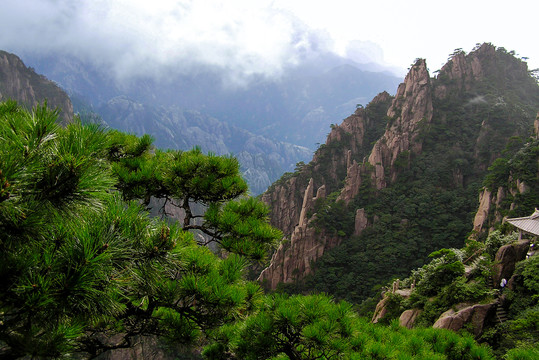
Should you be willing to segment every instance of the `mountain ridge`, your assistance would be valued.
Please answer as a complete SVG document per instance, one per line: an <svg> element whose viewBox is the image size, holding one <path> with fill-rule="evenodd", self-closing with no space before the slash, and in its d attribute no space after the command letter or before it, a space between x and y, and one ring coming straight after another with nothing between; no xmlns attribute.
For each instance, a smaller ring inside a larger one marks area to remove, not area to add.
<svg viewBox="0 0 539 360"><path fill-rule="evenodd" d="M317 180L312 169L324 166L316 156L326 148L319 149L311 162L300 171L269 190L263 198L275 212L271 211L272 223L289 236L294 232L293 225L299 224L300 212L311 213L310 227L318 229L314 236L323 249L312 256L300 252L294 253L289 245L283 246L275 254L270 265L259 278L273 289L280 283L290 284L290 290L295 286L301 291L302 285L297 282L312 272L301 273L307 258L309 263L316 262L320 253L326 253L337 244L343 244L347 247L363 247L357 238L375 242L376 235L387 237L389 248L370 248L360 261L372 262L370 273L377 267L377 283L390 274L371 261L384 252L400 264L408 254L411 260L396 267L398 272L404 274L415 265L419 266L428 253L441 247L456 246L464 241L466 232L471 230L472 217L468 215L476 206L476 196L471 197L492 161L500 155L509 138L514 135L527 136L539 105L539 90L536 80L530 76L525 63L505 51L490 44L483 44L467 55L460 51L454 53L451 59L434 78L429 75L424 60L418 59L413 65L384 116L378 116L377 121L387 124L383 135L373 145L373 150L362 155L353 152L354 147L345 147L328 162L348 164L344 178L340 175L332 187L337 190L334 197L322 207L312 202L297 202L287 210L287 204L277 204L273 191L287 193L292 187L296 193L305 193L312 176L314 189L329 185ZM352 265L343 258L336 263L338 248L324 268L340 273L338 282L345 278L351 267L362 267L368 264ZM363 299L375 282L361 284L350 280L346 286L356 283L356 290L347 290ZM315 271L314 282L320 284L317 289L331 292L332 285L319 279L323 274ZM405 251L400 245L395 249L397 239L409 244L413 238L414 244ZM449 225L453 228L454 234L444 234L439 227ZM434 216L435 221L422 223L423 216ZM423 211L430 208L437 212L433 214ZM281 214L288 219L275 219ZM287 272L271 270L286 268ZM302 239L310 243L314 239ZM365 111L359 108L356 114Z"/></svg>
<svg viewBox="0 0 539 360"><path fill-rule="evenodd" d="M21 59L16 55L0 50L0 101L5 101L11 99L15 100L31 108L46 101L49 107L59 109L60 122L65 124L73 121L73 106L67 94L57 85L42 75L37 74L32 68L27 68Z"/></svg>

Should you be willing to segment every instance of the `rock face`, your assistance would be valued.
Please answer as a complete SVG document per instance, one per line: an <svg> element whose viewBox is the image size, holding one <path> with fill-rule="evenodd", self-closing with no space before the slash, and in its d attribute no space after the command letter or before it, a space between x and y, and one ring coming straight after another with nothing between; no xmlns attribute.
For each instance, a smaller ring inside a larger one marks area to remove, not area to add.
<svg viewBox="0 0 539 360"><path fill-rule="evenodd" d="M439 319L434 323L433 328L441 328L456 331L462 329L465 325L470 324L476 337L479 337L482 333L485 326L489 318L493 316L495 313L497 302L486 304L479 304L461 307L461 309L457 311L451 309L441 315Z"/></svg>
<svg viewBox="0 0 539 360"><path fill-rule="evenodd" d="M345 169L344 185L340 191L338 199L348 203L358 194L364 177L370 177L378 189L385 187L388 181L393 181L397 175L399 165L408 161L410 154L420 152L422 147L417 135L420 128L429 124L432 118L432 89L425 61L418 60L400 86L394 99L385 92L380 94L364 109L360 108L340 125L333 126L325 145L316 152L311 163L312 168L305 169L305 173L311 171L312 178L319 177L317 183L333 190L335 184L341 179L339 175ZM309 254L299 252L301 248L298 244L304 241L313 243L314 239L310 239L312 230L306 229L300 232L292 228L294 224L301 224L297 193L308 189L301 187L301 174L264 194L262 198L271 208L271 224L282 230L284 234L292 236L298 263L316 260L329 247L336 242L317 234L317 242L325 245L316 247L315 252L310 245L304 248L309 249ZM389 121L382 136L376 142L372 150L365 151L366 139L370 129L373 125L369 115L369 110L380 104L388 104L391 100L391 105L384 112ZM293 279L288 275L276 275L280 271L285 271L284 263L289 264L295 262L283 252L283 246L274 255L268 269L263 272L260 279L275 279L269 282L274 289L276 279ZM358 236L368 223L365 212L357 211L354 234ZM296 279L307 274L296 275L302 266L287 266L294 269ZM385 177L386 169L390 170L389 179ZM326 175L320 177L321 172ZM300 235L292 235L293 232Z"/></svg>
<svg viewBox="0 0 539 360"><path fill-rule="evenodd" d="M267 192L262 195L262 201L268 205L271 209L270 216L270 221L272 225L280 229L286 237L289 237L294 230L295 226L299 223L299 218L302 207L303 198L298 196L299 193L304 193L306 189L299 182L297 177L293 177L282 184L274 185L272 191Z"/></svg>
<svg viewBox="0 0 539 360"><path fill-rule="evenodd" d="M371 320L372 323L378 323L387 313L388 312L387 307L390 300L390 298L385 296L378 303L376 307L374 312L373 317Z"/></svg>
<svg viewBox="0 0 539 360"><path fill-rule="evenodd" d="M338 239L324 236L318 233L314 227L309 226L317 214L312 215L309 219L308 213L313 211L315 200L326 197L324 184L318 188L316 196L313 196L314 192L314 186L313 179L311 179L305 191L301 208L298 224L295 226L290 238L290 242L283 242L279 247L272 257L270 266L263 270L258 280L262 282L268 288L275 289L279 283L290 283L305 275L309 274L312 270L312 263L318 259L327 249L333 247L338 243Z"/></svg>
<svg viewBox="0 0 539 360"><path fill-rule="evenodd" d="M474 56L468 57L466 55L463 51L458 51L452 55L451 60L443 66L440 71L449 81L450 85L442 84L436 87L435 92L435 96L438 98L444 98L448 95L450 91L466 91L471 89L471 85L476 81L481 79L483 72L481 61L483 59L494 56L496 51L495 47L484 43L474 54Z"/></svg>
<svg viewBox="0 0 539 360"><path fill-rule="evenodd" d="M319 148L314 155L312 162L288 179L279 181L262 195L262 199L270 208L270 223L280 229L290 242L281 245L273 255L269 267L262 272L259 279L265 282L272 290L280 281L289 282L302 277L311 271L311 264L315 261L326 251L337 244L338 240L334 237L319 233L309 226L315 215L309 220L304 216L313 210L314 200L337 190L337 186L345 177L351 166L359 166L357 161L367 155L370 148L369 139L376 135L376 127L383 128L383 124L375 124L368 115L369 111L377 110L386 113L392 99L386 91L375 97L365 109L359 108L340 125L334 125L324 145ZM357 220L357 229L366 226L367 218L359 214ZM317 188L317 194L313 197L315 188ZM306 269L307 273L301 273L302 269Z"/></svg>
<svg viewBox="0 0 539 360"><path fill-rule="evenodd" d="M432 95L432 88L430 84L430 77L424 60L420 59L414 65L403 82L399 85L396 96L387 112L387 116L390 120L383 135L374 145L367 161L360 164L353 160L347 162L347 175L339 199L349 203L359 192L363 176L369 176L378 190L386 187L388 183L394 181L399 171L399 167L408 163L411 155L421 152L422 144L419 138L419 130L427 126L431 122L433 114ZM388 172L389 178L385 177Z"/></svg>
<svg viewBox="0 0 539 360"><path fill-rule="evenodd" d="M328 195L337 193L335 201L343 201L348 211L353 211L355 216L354 235L360 235L363 230L376 222L377 214L373 214L372 200L386 188L394 185L399 180L399 175L405 173L411 183L429 182L433 178L440 178L436 188L453 191L464 197L464 190L468 190L470 185L481 181L486 169L500 154L512 135L524 135L529 129L530 111L517 110L525 107L529 110L539 103L539 92L535 80L530 78L526 64L505 51L490 44L483 44L467 55L458 50L440 71L437 77L430 77L425 60L417 59L393 98L384 93L379 95L364 109L360 107L340 125L333 125L326 142L315 154L312 161L300 171L271 188L262 198L271 207L271 223L282 230L286 236L290 236L299 222L302 198L311 178L318 187L325 184ZM481 197L481 207L474 223L475 229L483 229L492 215L493 203L500 203L509 192L513 196L528 190L529 186L516 181L515 189L491 189ZM415 208L409 207L411 218L402 218L400 224L404 230L423 226L418 219L426 216ZM521 84L525 85L527 94L519 94L519 99L512 105L504 100L520 88ZM447 212L448 219L438 220L445 224L452 217L461 217L456 222L463 222L462 216ZM405 196L406 184L399 184L398 192ZM383 113L375 104L387 103ZM382 131L373 131L379 123L383 119ZM283 199L291 199L289 204L283 203ZM420 203L420 196L418 191L416 200ZM303 254L299 254L298 261L302 261ZM472 211L464 208L462 214ZM274 260L282 264L277 255ZM518 114L506 117L505 113ZM511 72L511 81L506 77Z"/></svg>
<svg viewBox="0 0 539 360"><path fill-rule="evenodd" d="M338 174L345 175L349 166L355 162L354 158L360 157L363 153L363 147L365 143L365 135L373 125L367 116L365 109L357 109L355 113L344 120L341 125L334 125L327 138L326 143L315 152L312 162L298 173L287 180L278 182L262 195L262 201L270 206L270 221L272 225L280 229L287 238L291 235L299 221L305 191L308 186L310 179L314 179L318 186L324 186L328 193L334 191L337 183L342 179ZM384 92L374 98L371 105L387 103L391 98L388 93Z"/></svg>
<svg viewBox="0 0 539 360"><path fill-rule="evenodd" d="M530 241L528 240L522 240L516 243L504 245L497 252L495 258L493 281L495 285L500 283L501 279L510 279L515 269L515 266L517 262L524 260L529 249Z"/></svg>
<svg viewBox="0 0 539 360"><path fill-rule="evenodd" d="M479 196L479 207L474 218L474 231L478 232L482 232L483 225L487 223L488 217L489 212L492 200L491 199L491 193L488 189L484 189Z"/></svg>
<svg viewBox="0 0 539 360"><path fill-rule="evenodd" d="M399 318L399 325L410 329L413 328L415 322L418 316L421 314L422 310L418 309L410 309L404 311Z"/></svg>
<svg viewBox="0 0 539 360"><path fill-rule="evenodd" d="M43 76L35 73L32 68L27 68L21 60L21 59L14 55L0 50L0 101L12 99L31 108L46 101L49 108L56 108L60 109L59 118L60 123L67 124L73 120L73 106L67 94L54 83Z"/></svg>
<svg viewBox="0 0 539 360"><path fill-rule="evenodd" d="M504 184L496 189L483 188L479 196L479 207L474 219L474 232L478 234L486 230L491 231L493 224L503 221L502 210L514 210L517 206L515 199L527 194L534 186L530 185L518 178L518 174L516 175L510 172L507 179ZM539 112L534 122L534 133L533 138L539 139ZM513 199L508 205L506 200L508 198ZM539 163L539 158L534 159ZM528 161L534 161L531 157ZM539 172L537 176L539 179Z"/></svg>
<svg viewBox="0 0 539 360"><path fill-rule="evenodd" d="M365 211L364 209L359 209L356 211L355 218L354 235L359 235L368 225L368 220L366 216Z"/></svg>
<svg viewBox="0 0 539 360"><path fill-rule="evenodd" d="M394 181L398 172L391 170L390 179L386 179L385 169L394 169L395 162L403 154L408 162L410 153L419 153L422 148L422 144L418 139L420 127L426 126L431 122L433 113L432 96L432 88L430 84L430 79L425 60L420 59L411 68L403 83L399 85L395 98L386 115L391 119L383 136L376 143L367 161L374 167L376 188L381 189L385 187L388 181Z"/></svg>
<svg viewBox="0 0 539 360"><path fill-rule="evenodd" d="M373 314L371 321L373 323L378 323L381 319L385 317L388 312L388 308L391 302L392 295L395 295L405 299L409 298L412 291L411 289L399 289L399 280L393 283L393 288L391 291L384 293L383 297L378 303Z"/></svg>

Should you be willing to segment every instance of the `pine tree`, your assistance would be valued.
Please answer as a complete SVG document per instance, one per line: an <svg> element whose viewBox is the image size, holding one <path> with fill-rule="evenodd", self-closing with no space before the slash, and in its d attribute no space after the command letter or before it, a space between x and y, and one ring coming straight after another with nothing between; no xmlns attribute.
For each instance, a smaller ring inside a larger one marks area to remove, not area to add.
<svg viewBox="0 0 539 360"><path fill-rule="evenodd" d="M245 198L247 186L240 176L238 162L233 158L202 154L199 149L185 152L156 150L151 147L152 139L147 136L139 137L75 122L64 128L56 124L58 112L49 110L43 105L30 112L9 101L0 105L0 358L15 358L27 355L38 357L59 357L81 352L94 357L109 349L131 346L134 338L140 335L153 335L185 343L194 343L217 327L237 319L261 301L262 293L258 285L244 280L242 276L249 259L261 259L281 234L267 224L267 209L255 199ZM146 208L154 198L173 202L183 209L185 216L181 224L148 216ZM224 252L220 258L200 243L216 241ZM207 212L195 215L191 207L197 203L204 205ZM206 235L205 240L197 240L189 230L197 230Z"/></svg>

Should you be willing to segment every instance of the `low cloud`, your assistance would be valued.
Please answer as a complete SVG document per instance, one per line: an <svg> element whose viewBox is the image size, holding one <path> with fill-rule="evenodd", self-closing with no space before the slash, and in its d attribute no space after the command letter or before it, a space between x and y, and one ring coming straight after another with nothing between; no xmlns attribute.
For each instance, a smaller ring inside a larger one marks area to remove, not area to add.
<svg viewBox="0 0 539 360"><path fill-rule="evenodd" d="M486 100L484 95L478 95L473 98L469 100L466 104L467 106L471 105L475 105L487 103L489 102Z"/></svg>
<svg viewBox="0 0 539 360"><path fill-rule="evenodd" d="M0 48L21 54L32 53L48 55L55 53L77 57L111 69L118 79L140 76L161 76L172 71L181 74L202 67L215 68L226 73L229 78L243 79L255 75L270 77L279 75L286 67L297 63L313 54L330 49L333 43L324 31L310 29L290 12L272 6L272 1L226 1L162 0L158 1L108 0L80 1L64 0L8 0L3 3L0 18L2 29L0 33Z"/></svg>

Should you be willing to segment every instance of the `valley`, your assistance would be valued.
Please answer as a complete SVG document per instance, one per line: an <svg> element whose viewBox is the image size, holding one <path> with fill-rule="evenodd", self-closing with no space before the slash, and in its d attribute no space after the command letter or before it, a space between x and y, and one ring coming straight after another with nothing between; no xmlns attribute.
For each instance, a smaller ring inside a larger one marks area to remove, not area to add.
<svg viewBox="0 0 539 360"><path fill-rule="evenodd" d="M30 61L56 83L26 67L16 55L0 51L0 139L0 214L3 291L0 330L0 358L75 356L104 359L142 359L153 351L158 359L273 359L356 358L533 359L537 352L538 261L531 245L537 244L536 234L519 235L506 219L530 217L539 205L539 89L537 73L527 68L526 62L505 49L484 42L467 53L457 48L443 67L431 74L425 59L416 59L398 88L392 75L364 71L333 56L291 71L281 83L258 78L246 88L224 89L211 72L179 77L163 84L142 79L118 85L99 70L71 59L37 58ZM165 205L151 217L146 211L155 199L176 208L173 218ZM37 105L45 100L53 112Z"/></svg>

